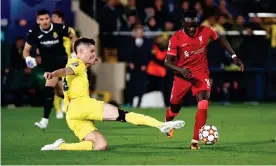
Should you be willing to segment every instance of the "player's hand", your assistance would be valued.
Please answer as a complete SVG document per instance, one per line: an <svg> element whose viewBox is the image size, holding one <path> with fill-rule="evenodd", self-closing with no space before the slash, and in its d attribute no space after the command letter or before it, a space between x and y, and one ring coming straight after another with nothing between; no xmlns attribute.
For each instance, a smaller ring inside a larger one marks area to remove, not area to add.
<svg viewBox="0 0 276 166"><path fill-rule="evenodd" d="M53 78L53 74L49 72L45 72L44 74L44 78L47 80L49 80Z"/></svg>
<svg viewBox="0 0 276 166"><path fill-rule="evenodd" d="M235 64L240 67L241 71L244 71L244 65L242 61L237 57L234 57L233 60L234 64Z"/></svg>
<svg viewBox="0 0 276 166"><path fill-rule="evenodd" d="M35 68L33 67L37 66L37 64L35 58L29 56L25 58L26 64L28 68Z"/></svg>
<svg viewBox="0 0 276 166"><path fill-rule="evenodd" d="M184 77L189 79L193 77L193 76L192 72L188 69L184 68L182 68L180 72L181 72L181 73Z"/></svg>

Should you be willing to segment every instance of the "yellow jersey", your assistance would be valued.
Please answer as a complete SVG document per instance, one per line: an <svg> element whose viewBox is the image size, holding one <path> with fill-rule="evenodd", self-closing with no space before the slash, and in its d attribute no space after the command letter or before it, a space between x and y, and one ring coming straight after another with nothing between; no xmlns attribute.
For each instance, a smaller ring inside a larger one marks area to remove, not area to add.
<svg viewBox="0 0 276 166"><path fill-rule="evenodd" d="M68 55L68 59L72 58L71 57L72 49L72 43L70 38L68 37L63 37L64 46L67 54ZM69 27L70 33L72 33L75 37L76 33L75 30L71 27Z"/></svg>
<svg viewBox="0 0 276 166"><path fill-rule="evenodd" d="M68 76L64 77L63 82L64 100L66 108L67 108L68 105L70 100L81 97L89 97L89 83L87 75L87 69L85 65L82 61L77 58L70 58L67 63L66 68L70 68L74 71L74 75L66 75Z"/></svg>

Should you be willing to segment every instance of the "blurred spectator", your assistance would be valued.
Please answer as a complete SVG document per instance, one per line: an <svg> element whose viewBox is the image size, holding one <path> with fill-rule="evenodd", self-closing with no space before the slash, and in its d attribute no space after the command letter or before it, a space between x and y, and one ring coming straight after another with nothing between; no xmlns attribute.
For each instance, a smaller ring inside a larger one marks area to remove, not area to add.
<svg viewBox="0 0 276 166"><path fill-rule="evenodd" d="M233 23L232 30L233 30L239 31L241 34L244 29L245 31L244 23L245 21L243 16L242 15L238 15L235 20L234 25ZM233 38L231 42L231 45L234 50L237 50L241 45L244 40L243 36L237 36L233 37Z"/></svg>
<svg viewBox="0 0 276 166"><path fill-rule="evenodd" d="M12 45L10 59L11 65L10 67L14 69L22 69L26 68L26 63L24 58L23 57L24 40L24 38L20 36L18 36L17 38L16 36L16 41L14 45Z"/></svg>
<svg viewBox="0 0 276 166"><path fill-rule="evenodd" d="M31 69L26 67L26 65L25 61L23 57L24 39L23 37L17 35L15 44L13 44L11 48L10 61L10 71L7 77L7 84L9 85L7 91L10 95L6 96L9 105L21 106L23 103L23 99L26 94L25 94L27 89L30 85L30 79Z"/></svg>
<svg viewBox="0 0 276 166"><path fill-rule="evenodd" d="M216 16L212 15L213 16L209 16L202 24L203 25L208 26L215 30L219 33L221 33L225 32L225 30L221 25L217 23Z"/></svg>
<svg viewBox="0 0 276 166"><path fill-rule="evenodd" d="M219 13L219 10L216 6L213 0L204 0L203 9L203 20L204 20L211 16L216 15Z"/></svg>
<svg viewBox="0 0 276 166"><path fill-rule="evenodd" d="M194 9L197 11L198 15L199 23L200 23L204 20L202 20L204 12L203 11L200 1L197 1L194 6Z"/></svg>
<svg viewBox="0 0 276 166"><path fill-rule="evenodd" d="M263 36L253 35L253 31L256 30L263 30L263 28L261 26L262 20L258 17L253 17L249 19L252 21L250 22L246 25L246 27L247 35L243 37L244 42L241 44L240 48L240 52L239 52L244 60L244 62L245 66L252 67L264 67L265 62L267 58L267 46L265 40L265 36ZM262 54L262 58L258 57ZM257 47L252 47L253 45Z"/></svg>
<svg viewBox="0 0 276 166"><path fill-rule="evenodd" d="M221 14L221 16L220 14L218 18L218 22L226 31L227 29L227 31L232 29L232 24L228 22L227 21L227 16L225 14Z"/></svg>
<svg viewBox="0 0 276 166"><path fill-rule="evenodd" d="M146 39L143 35L144 31L142 26L138 26L134 28L135 35L130 39L131 40L127 43L130 44L125 46L127 52L129 56L128 61L128 72L129 70L130 79L127 83L126 91L128 100L127 103L132 104L133 100L134 97L137 96L139 101L138 102L138 107L140 106L141 98L144 93L145 93L147 80L146 82L146 70L148 62L151 52L151 47L152 45L150 41Z"/></svg>
<svg viewBox="0 0 276 166"><path fill-rule="evenodd" d="M133 12L133 11L127 14L127 23L121 26L120 31L132 31L135 25L139 22L137 16L136 17L136 12Z"/></svg>
<svg viewBox="0 0 276 166"><path fill-rule="evenodd" d="M128 4L125 6L125 10L124 10L126 14L135 13L137 13L136 4L136 0L128 0Z"/></svg>
<svg viewBox="0 0 276 166"><path fill-rule="evenodd" d="M160 35L155 38L155 42L152 49L152 55L149 62L147 69L147 73L149 77L149 82L148 91L161 91L163 94L164 92L164 78L165 78L167 74L166 69L164 65L164 61L166 57L167 49L167 41L162 37L164 36Z"/></svg>
<svg viewBox="0 0 276 166"><path fill-rule="evenodd" d="M159 28L163 28L164 26L165 19L166 21L168 18L168 10L167 10L163 0L155 0L154 5L155 14L155 18L157 23L157 27Z"/></svg>
<svg viewBox="0 0 276 166"><path fill-rule="evenodd" d="M144 9L145 15L144 19L142 19L146 22L147 19L148 21L148 18L153 17L155 17L155 12L154 8L150 7Z"/></svg>
<svg viewBox="0 0 276 166"><path fill-rule="evenodd" d="M165 23L164 27L164 31L169 32L175 30L174 26L175 26L173 22L174 21L167 20Z"/></svg>
<svg viewBox="0 0 276 166"><path fill-rule="evenodd" d="M144 29L146 32L155 31L160 31L163 29L158 27L157 26L157 25L155 17L149 17L146 21L146 26L145 24Z"/></svg>
<svg viewBox="0 0 276 166"><path fill-rule="evenodd" d="M231 101L235 101L236 102L244 100L244 93L242 88L241 88L239 83L237 82L239 81L233 81L230 88L230 93Z"/></svg>
<svg viewBox="0 0 276 166"><path fill-rule="evenodd" d="M242 32L243 31L245 27L244 26L245 20L243 16L242 15L238 15L236 18L234 23L232 29L235 30Z"/></svg>
<svg viewBox="0 0 276 166"><path fill-rule="evenodd" d="M232 18L232 14L228 11L227 6L227 4L225 0L220 0L219 4L219 8L218 6L220 14L222 14L226 17L227 21L231 20Z"/></svg>
<svg viewBox="0 0 276 166"><path fill-rule="evenodd" d="M116 62L117 60L117 49L116 51L117 45L117 41L116 37L112 35L112 32L118 30L118 26L120 25L120 20L121 12L116 6L116 0L107 0L107 2L101 13L99 17L100 31L102 33L102 42L104 50L104 60L108 62Z"/></svg>
<svg viewBox="0 0 276 166"><path fill-rule="evenodd" d="M256 17L252 17L251 16L250 21L247 25L248 28L252 30L263 30L262 26L261 28L262 20L260 17L254 16Z"/></svg>
<svg viewBox="0 0 276 166"><path fill-rule="evenodd" d="M176 23L176 29L181 29L182 27L182 21L184 13L188 11L190 9L190 5L188 0L183 0L179 8L176 8L173 14L175 25Z"/></svg>

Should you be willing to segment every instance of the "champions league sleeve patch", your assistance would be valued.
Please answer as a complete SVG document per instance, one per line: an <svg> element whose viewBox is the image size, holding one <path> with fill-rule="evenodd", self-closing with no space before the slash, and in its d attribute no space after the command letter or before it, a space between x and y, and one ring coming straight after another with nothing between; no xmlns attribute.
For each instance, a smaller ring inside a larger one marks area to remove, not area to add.
<svg viewBox="0 0 276 166"><path fill-rule="evenodd" d="M77 62L73 62L75 63L71 63L71 65L74 69L75 68L79 66L79 63Z"/></svg>

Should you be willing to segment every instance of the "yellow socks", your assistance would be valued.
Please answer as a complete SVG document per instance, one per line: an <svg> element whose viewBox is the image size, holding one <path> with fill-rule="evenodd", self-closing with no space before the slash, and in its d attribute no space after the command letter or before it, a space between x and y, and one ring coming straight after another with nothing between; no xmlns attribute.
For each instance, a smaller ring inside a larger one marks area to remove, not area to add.
<svg viewBox="0 0 276 166"><path fill-rule="evenodd" d="M56 112L60 112L61 110L61 102L62 98L61 98L56 95L54 97L54 107L56 111Z"/></svg>
<svg viewBox="0 0 276 166"><path fill-rule="evenodd" d="M67 150L72 151L74 150L79 151L89 150L93 150L93 143L90 141L82 141L78 143L62 143L59 148L61 149L59 150L65 150L63 151Z"/></svg>
<svg viewBox="0 0 276 166"><path fill-rule="evenodd" d="M130 113L127 113L125 117L126 121L126 122L136 125L145 125L153 127L158 127L164 124L164 123L157 120L151 117L145 115L132 112L128 112Z"/></svg>

